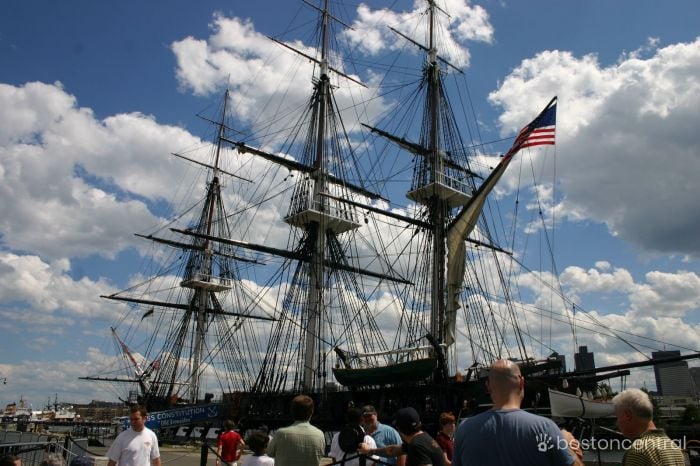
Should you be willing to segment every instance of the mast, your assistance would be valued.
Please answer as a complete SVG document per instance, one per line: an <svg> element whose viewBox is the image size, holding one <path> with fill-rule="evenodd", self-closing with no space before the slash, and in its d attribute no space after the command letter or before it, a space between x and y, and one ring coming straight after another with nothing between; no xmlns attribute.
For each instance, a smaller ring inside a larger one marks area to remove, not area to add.
<svg viewBox="0 0 700 466"><path fill-rule="evenodd" d="M310 291L308 307L308 327L305 344L303 377L301 383L302 389L306 392L312 391L314 384L313 375L318 363L317 356L317 348L321 326L320 318L324 295L323 291L325 252L325 232L320 223L313 223L310 230L311 238L315 237L315 250L312 260L310 272ZM312 175L315 181L312 201L322 214L325 210L325 198L319 194L327 191L325 175L325 142L327 101L329 94L328 61L327 57L328 35L328 0L325 0L322 15L322 40L320 66L320 76L318 84L317 114L316 157L314 165L315 170Z"/></svg>
<svg viewBox="0 0 700 466"><path fill-rule="evenodd" d="M430 226L416 237L416 270L421 270L426 263L425 273L406 305L407 310L417 314L415 320L424 322L424 327L436 344L436 352L441 353L443 345L449 350L454 350L454 340L447 329L448 315L448 300L461 294L463 286L452 289L448 288L446 265L448 254L447 242L448 226L452 219L455 209L465 206L469 201L475 188L475 178L481 178L469 168L468 151L461 138L456 120L443 89L441 62L461 73L459 69L439 55L437 35L438 23L437 14L444 13L433 0L426 0L428 4L427 44L421 44L392 27L394 32L426 53L426 59L421 86L424 104L420 127L419 141L415 142L381 129L366 125L372 132L391 141L400 148L416 156L411 187L406 196L424 209L415 217L424 219ZM409 345L417 339L425 336L425 330L407 329L405 341ZM437 354L440 365L440 377L446 377L450 363L445 354ZM394 129L395 133L411 129L412 123L402 129Z"/></svg>
<svg viewBox="0 0 700 466"><path fill-rule="evenodd" d="M428 57L429 63L428 72L429 126L429 145L431 165L431 174L430 178L433 185L434 192L429 204L430 216L433 227L433 241L432 286L430 332L440 344L444 339L442 332L445 310L445 271L444 267L446 251L445 240L445 227L447 211L446 201L438 195L438 187L442 179L442 158L440 154L439 127L439 114L438 110L440 95L440 67L437 58L437 50L435 42L435 5L434 0L428 0L429 6L429 48Z"/></svg>
<svg viewBox="0 0 700 466"><path fill-rule="evenodd" d="M189 401L194 404L198 400L201 381L201 365L205 338L207 331L207 309L211 291L207 290L206 286L195 287L194 298L192 299L195 324L194 343L191 352L191 361L189 383ZM224 135L224 122L226 115L229 93L228 88L225 92L221 120L219 125L212 179L209 185L207 198L206 215L204 221L206 235L211 235L214 218L214 210L220 199L219 164L222 142ZM199 270L200 278L210 281L212 277L212 258L213 254L212 243L205 237L202 254L202 262ZM194 259L197 254L193 254Z"/></svg>

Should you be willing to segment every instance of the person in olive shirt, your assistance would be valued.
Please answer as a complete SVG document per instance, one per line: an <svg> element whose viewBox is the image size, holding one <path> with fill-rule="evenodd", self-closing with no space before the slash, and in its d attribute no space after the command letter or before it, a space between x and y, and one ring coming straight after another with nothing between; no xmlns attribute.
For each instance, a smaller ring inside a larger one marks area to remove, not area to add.
<svg viewBox="0 0 700 466"><path fill-rule="evenodd" d="M628 389L616 395L613 399L617 421L617 425L620 431L626 437L634 440L631 447L624 453L622 466L681 466L685 465L684 457L681 449L666 434L662 429L657 429L653 421L653 405L647 394L638 389Z"/></svg>
<svg viewBox="0 0 700 466"><path fill-rule="evenodd" d="M309 396L299 395L292 400L291 407L291 412L294 423L290 426L277 430L267 449L267 456L274 458L276 466L318 466L325 452L325 436L321 430L311 425L309 421L314 411L314 402Z"/></svg>
<svg viewBox="0 0 700 466"><path fill-rule="evenodd" d="M373 449L363 442L358 449L359 453L367 455L375 455L387 457L395 457L406 455L406 466L444 466L444 454L438 443L428 434L422 431L420 417L414 408L409 407L398 410L395 417L395 425L403 441L401 445L391 445L381 448Z"/></svg>

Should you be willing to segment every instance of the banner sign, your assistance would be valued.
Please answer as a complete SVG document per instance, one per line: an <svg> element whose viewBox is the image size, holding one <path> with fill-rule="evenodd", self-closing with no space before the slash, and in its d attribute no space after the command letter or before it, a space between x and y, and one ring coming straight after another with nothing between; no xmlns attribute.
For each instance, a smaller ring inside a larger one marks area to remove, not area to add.
<svg viewBox="0 0 700 466"><path fill-rule="evenodd" d="M150 429L157 429L174 426L187 425L197 423L201 423L212 422L218 420L222 411L222 404L204 404L172 409L172 410L152 412L147 415L146 426ZM128 417L122 419L124 430L130 428L130 422Z"/></svg>

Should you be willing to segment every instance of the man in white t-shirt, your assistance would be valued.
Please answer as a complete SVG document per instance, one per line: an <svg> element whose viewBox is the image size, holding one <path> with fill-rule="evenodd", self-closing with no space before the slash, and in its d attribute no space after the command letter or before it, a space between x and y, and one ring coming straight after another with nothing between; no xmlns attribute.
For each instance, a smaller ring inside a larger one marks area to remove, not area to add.
<svg viewBox="0 0 700 466"><path fill-rule="evenodd" d="M131 407L130 414L130 419L131 427L119 434L112 444L108 451L106 456L109 458L107 466L161 466L160 456L157 437L154 432L147 428L145 425L147 415L146 408L136 405Z"/></svg>

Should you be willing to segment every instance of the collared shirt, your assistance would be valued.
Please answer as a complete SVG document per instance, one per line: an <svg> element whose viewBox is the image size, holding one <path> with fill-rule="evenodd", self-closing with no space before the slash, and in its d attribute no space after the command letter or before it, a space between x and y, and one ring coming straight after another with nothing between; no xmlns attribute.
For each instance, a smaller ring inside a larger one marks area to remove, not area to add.
<svg viewBox="0 0 700 466"><path fill-rule="evenodd" d="M393 427L377 422L377 428L371 435L379 449L389 445L401 445L403 442L398 432ZM393 457L387 458L380 457L381 460L392 465L396 464L397 459Z"/></svg>
<svg viewBox="0 0 700 466"><path fill-rule="evenodd" d="M632 446L627 450L623 458L623 466L684 466L685 464L683 453L679 446L672 441L666 434L663 429L654 429L645 432L633 442Z"/></svg>
<svg viewBox="0 0 700 466"><path fill-rule="evenodd" d="M447 434L440 430L437 434L435 439L444 453L446 454L448 460L452 461L454 448L454 443L453 439L448 436Z"/></svg>
<svg viewBox="0 0 700 466"><path fill-rule="evenodd" d="M267 451L267 455L275 459L275 466L318 466L325 452L325 437L322 431L307 422L296 421L290 426L281 428L276 432L269 445Z"/></svg>

